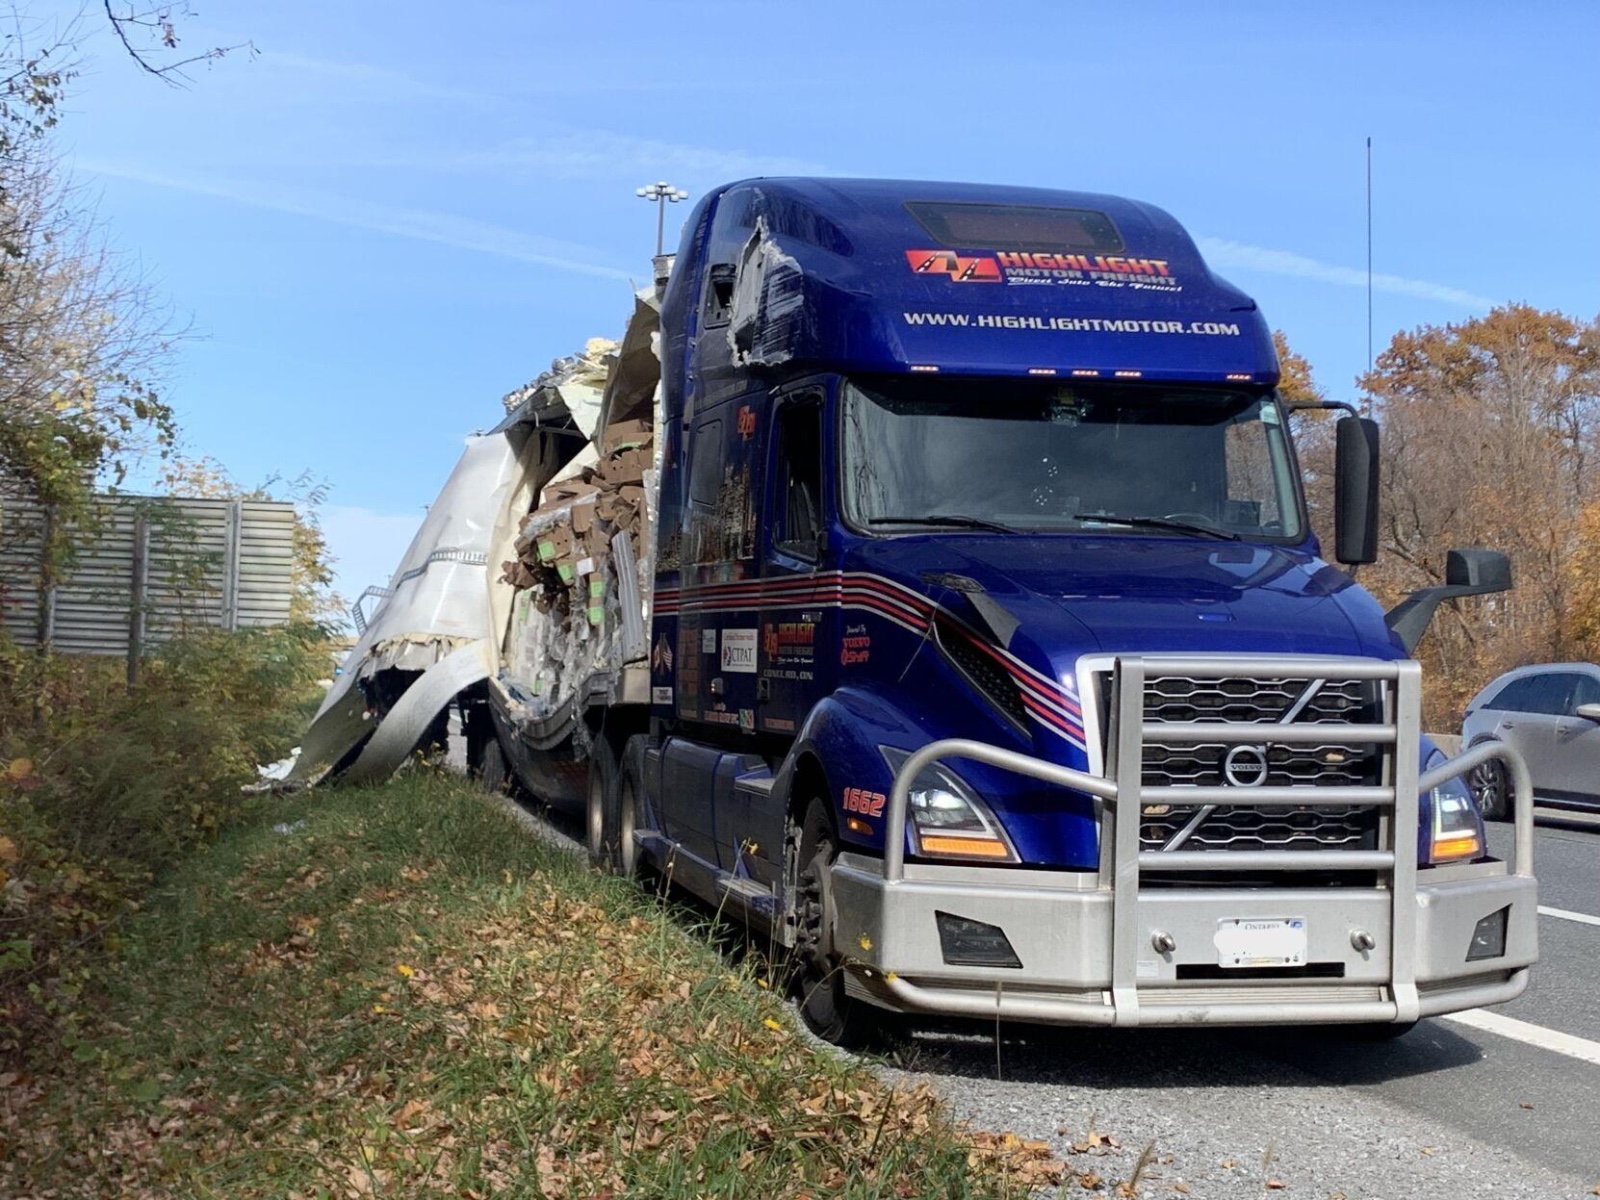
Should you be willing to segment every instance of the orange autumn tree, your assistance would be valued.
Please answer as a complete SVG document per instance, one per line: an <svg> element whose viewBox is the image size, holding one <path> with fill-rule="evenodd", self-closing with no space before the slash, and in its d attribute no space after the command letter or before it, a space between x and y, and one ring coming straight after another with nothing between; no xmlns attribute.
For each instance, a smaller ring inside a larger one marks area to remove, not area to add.
<svg viewBox="0 0 1600 1200"><path fill-rule="evenodd" d="M1522 663L1568 659L1595 645L1580 611L1595 575L1572 568L1583 546L1600 547L1600 538L1584 535L1586 510L1600 495L1600 320L1585 322L1525 305L1508 305L1458 324L1397 333L1372 370L1360 380L1384 426L1380 562L1360 576L1388 607L1414 589L1442 582L1446 551L1457 546L1502 549L1511 555L1517 588L1508 594L1443 606L1418 650L1430 682L1428 723L1446 730L1458 720L1463 702L1495 673Z"/></svg>
<svg viewBox="0 0 1600 1200"><path fill-rule="evenodd" d="M1295 415L1290 422L1303 479L1310 523L1326 554L1332 554L1334 526L1334 427L1336 412L1309 411ZM1279 395L1286 404L1325 402L1328 398L1325 391L1315 379L1311 365L1305 357L1292 350L1283 331L1274 331L1273 340L1280 367Z"/></svg>
<svg viewBox="0 0 1600 1200"><path fill-rule="evenodd" d="M1577 524L1576 548L1568 564L1569 583L1568 632L1572 642L1588 661L1600 661L1600 498L1581 510Z"/></svg>

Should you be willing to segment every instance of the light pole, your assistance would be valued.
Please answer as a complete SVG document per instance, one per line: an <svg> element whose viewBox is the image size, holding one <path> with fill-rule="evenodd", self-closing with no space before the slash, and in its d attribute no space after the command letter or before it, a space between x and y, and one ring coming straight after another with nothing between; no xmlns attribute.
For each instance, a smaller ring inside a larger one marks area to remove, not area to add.
<svg viewBox="0 0 1600 1200"><path fill-rule="evenodd" d="M658 222L656 255L659 259L663 252L664 234L664 215L667 204L682 201L688 197L688 193L677 188L665 181L660 181L651 185L636 189L636 196L658 204Z"/></svg>

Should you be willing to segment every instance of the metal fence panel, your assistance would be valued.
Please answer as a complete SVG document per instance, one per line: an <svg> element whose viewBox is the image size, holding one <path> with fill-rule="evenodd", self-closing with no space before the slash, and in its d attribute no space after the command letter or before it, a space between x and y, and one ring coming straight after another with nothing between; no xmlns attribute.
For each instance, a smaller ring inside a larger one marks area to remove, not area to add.
<svg viewBox="0 0 1600 1200"><path fill-rule="evenodd" d="M116 495L96 498L99 514L94 526L72 534L73 556L53 588L44 586L42 555L49 515L33 503L0 497L0 628L20 645L35 646L42 639L66 653L128 655L131 645L149 647L194 626L228 629L270 626L288 621L294 563L295 512L292 503Z"/></svg>

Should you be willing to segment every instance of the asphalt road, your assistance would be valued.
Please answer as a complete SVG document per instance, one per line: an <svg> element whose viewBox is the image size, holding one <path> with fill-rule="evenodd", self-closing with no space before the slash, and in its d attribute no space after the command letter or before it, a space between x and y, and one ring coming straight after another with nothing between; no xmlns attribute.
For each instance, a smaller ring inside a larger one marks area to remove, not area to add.
<svg viewBox="0 0 1600 1200"><path fill-rule="evenodd" d="M1279 1196L1371 1200L1459 1200L1463 1197L1584 1197L1600 1186L1600 1006L1594 1003L1600 947L1600 824L1542 823L1536 833L1542 959L1523 998L1491 1011L1492 1032L1478 1015L1428 1020L1399 1042L1366 1044L1299 1030L1073 1031L1007 1028L996 1041L994 1030L918 1035L907 1046L908 1079L930 1082L974 1125L1049 1141L1078 1174L1097 1173L1108 1192L1130 1175L1139 1152L1154 1142L1154 1165L1143 1177L1140 1195L1212 1198ZM1085 1141L1090 1124L1121 1144L1073 1154L1072 1143ZM1491 833L1497 852L1509 853L1509 826Z"/></svg>

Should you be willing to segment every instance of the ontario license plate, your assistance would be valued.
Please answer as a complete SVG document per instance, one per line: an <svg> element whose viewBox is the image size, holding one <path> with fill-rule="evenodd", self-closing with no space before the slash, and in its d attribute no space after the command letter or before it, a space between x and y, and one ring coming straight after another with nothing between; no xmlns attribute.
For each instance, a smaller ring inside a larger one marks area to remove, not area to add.
<svg viewBox="0 0 1600 1200"><path fill-rule="evenodd" d="M1219 920L1214 940L1220 966L1224 968L1297 967L1307 963L1307 928L1304 918L1290 917L1273 919L1251 918L1228 918Z"/></svg>

